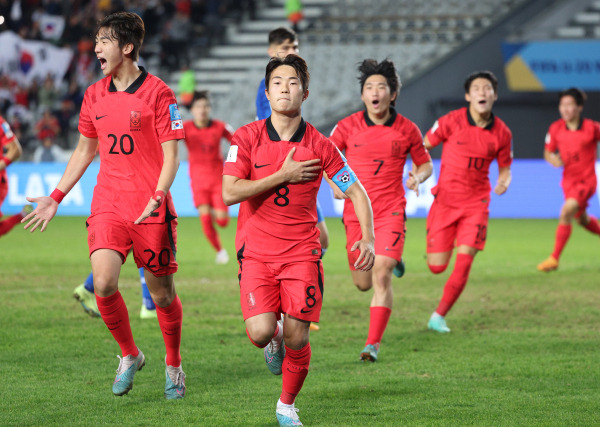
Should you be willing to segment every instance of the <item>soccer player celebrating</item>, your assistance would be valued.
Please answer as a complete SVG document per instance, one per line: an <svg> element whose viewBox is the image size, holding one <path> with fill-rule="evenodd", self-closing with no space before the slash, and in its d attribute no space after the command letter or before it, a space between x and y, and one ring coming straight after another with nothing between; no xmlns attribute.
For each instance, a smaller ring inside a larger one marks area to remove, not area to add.
<svg viewBox="0 0 600 427"><path fill-rule="evenodd" d="M376 257L372 272L360 271L354 267L356 258L352 248L353 243L360 234L360 227L351 201L346 199L343 216L347 239L346 245L350 269L354 283L361 292L374 288L370 309L370 325L365 347L360 354L361 360L377 362L380 344L390 316L393 302L392 277L394 271L399 278L404 272L404 265L401 259L405 238L405 192L402 181L405 162L409 153L416 167L409 175L406 186L418 193L418 185L432 174L432 161L423 144L422 134L414 123L397 113L393 107L398 96L401 85L393 61L385 60L379 63L372 59L365 59L359 67L361 94L366 110L355 113L340 121L334 129L330 137L340 150L344 150L349 163L364 186L372 201L376 239L375 251Z"/></svg>
<svg viewBox="0 0 600 427"><path fill-rule="evenodd" d="M223 199L227 205L241 202L236 239L236 247L239 265L240 299L248 336L254 345L263 349L268 368L274 374L282 374L282 392L276 408L277 419L282 426L301 426L294 403L308 373L311 351L309 340L309 324L319 320L323 294L323 274L316 221L316 200L323 169L354 203L362 233L351 248L358 252L355 267L363 271L371 270L374 260L373 245L374 235L370 202L364 189L335 146L301 117L301 105L308 95L309 75L305 61L296 55L272 58L266 69L267 94L273 113L268 119L247 124L236 132L223 171ZM277 321L279 313L284 313L285 322Z"/></svg>
<svg viewBox="0 0 600 427"><path fill-rule="evenodd" d="M10 164L20 158L22 152L22 148L19 141L12 131L9 125L1 115L0 117L0 208L3 203L8 193L8 181L6 169ZM33 210L31 205L26 205L20 213L11 216L4 220L0 221L0 237L6 234L11 230L29 213ZM3 216L0 211L0 218Z"/></svg>
<svg viewBox="0 0 600 427"><path fill-rule="evenodd" d="M39 227L43 232L54 216L61 201L82 176L99 148L101 163L91 207L91 214L86 223L97 305L105 323L121 349L122 355L112 389L115 395L126 395L133 386L134 374L145 365L145 357L133 339L126 305L118 289L119 272L131 247L137 267L144 267L147 284L156 305L158 321L166 347L166 373L165 396L168 400L183 398L185 391L185 375L181 367L180 347L182 316L182 306L174 288L173 274L177 271L176 254L176 215L169 190L178 169L178 140L185 136L174 94L165 83L137 65L138 54L145 34L143 19L133 13L118 12L105 17L99 24L95 38L95 52L106 77L87 88L80 114L79 128L81 135L77 146L57 187L50 196L27 199L38 204L35 210L23 219L32 232Z"/></svg>
<svg viewBox="0 0 600 427"><path fill-rule="evenodd" d="M499 176L493 192L499 195L505 194L511 181L512 145L512 133L503 121L493 115L492 108L497 98L498 81L490 71L480 71L469 75L464 84L467 107L452 111L439 119L425 136L425 146L429 149L443 143L440 174L437 186L432 189L435 198L427 219L427 264L432 273L439 274L446 270L455 245L457 253L454 269L446 283L440 303L428 321L428 328L441 333L450 332L445 320L445 316L457 300L465 287L476 252L484 249L487 232L491 186L489 180L489 169L493 159L498 160Z"/></svg>
<svg viewBox="0 0 600 427"><path fill-rule="evenodd" d="M558 269L559 259L562 251L566 245L571 234L573 218L589 232L600 235L600 226L597 219L586 212L589 200L595 194L597 183L595 168L595 162L597 155L597 144L600 139L600 123L582 117L583 106L586 99L585 93L577 88L571 88L560 93L559 98L559 113L562 118L552 123L546 136L546 144L544 152L544 159L554 167L564 167L562 185L565 201L562 207L556 232L554 251L549 257L537 266L538 270L548 272Z"/></svg>
<svg viewBox="0 0 600 427"><path fill-rule="evenodd" d="M232 141L233 129L228 124L210 118L211 106L207 91L194 93L191 105L192 120L183 123L186 136L185 142L188 149L189 171L194 202L198 210L205 235L217 253L215 263L220 264L226 264L229 260L228 253L222 246L217 232L213 223L213 218L220 227L225 227L229 221L228 212L222 198L222 182L223 160L220 143L222 138Z"/></svg>

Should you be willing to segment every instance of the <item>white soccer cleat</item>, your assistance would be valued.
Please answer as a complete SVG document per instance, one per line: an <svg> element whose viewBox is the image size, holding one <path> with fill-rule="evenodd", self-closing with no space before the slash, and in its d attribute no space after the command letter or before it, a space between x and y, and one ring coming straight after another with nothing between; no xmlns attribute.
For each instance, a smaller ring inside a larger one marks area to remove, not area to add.
<svg viewBox="0 0 600 427"><path fill-rule="evenodd" d="M285 405L279 401L278 402L276 410L276 416L280 426L303 426L299 419L297 412L300 410L296 408L295 409L294 404L290 405Z"/></svg>
<svg viewBox="0 0 600 427"><path fill-rule="evenodd" d="M217 252L217 253L215 261L216 264L221 264L219 265L227 264L229 261L229 256L226 250L224 248Z"/></svg>

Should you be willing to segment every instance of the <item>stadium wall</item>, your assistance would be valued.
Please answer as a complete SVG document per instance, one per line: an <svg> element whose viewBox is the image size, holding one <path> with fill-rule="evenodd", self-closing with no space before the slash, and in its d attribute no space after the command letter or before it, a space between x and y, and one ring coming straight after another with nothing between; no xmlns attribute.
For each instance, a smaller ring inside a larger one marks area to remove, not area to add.
<svg viewBox="0 0 600 427"><path fill-rule="evenodd" d="M491 218L557 218L563 201L562 191L560 187L561 171L538 159L516 159L513 164L513 181L507 193L502 196L492 194L490 209ZM43 163L39 164L20 162L12 165L8 171L9 185L9 194L2 207L3 214L10 214L18 212L26 202L26 196L33 197L50 194L58 183L67 164L55 163ZM89 216L93 190L100 164L94 161L79 182L65 198L59 207L58 215ZM407 194L407 217L425 217L433 200L431 189L436 185L440 164L439 160L434 160L434 172L431 178L420 186L420 197L410 190ZM171 190L178 216L196 216L190 189L187 162L182 162L178 173ZM335 200L329 186L324 182L321 186L318 197L326 217L340 217L343 209L343 201ZM600 206L597 194L590 201L589 213L600 217ZM497 177L497 168L494 163L491 168L491 184L495 184ZM404 181L408 176L408 172L412 167L408 161L404 171ZM230 214L237 217L238 205L230 207ZM596 165L597 174L600 173L600 160Z"/></svg>

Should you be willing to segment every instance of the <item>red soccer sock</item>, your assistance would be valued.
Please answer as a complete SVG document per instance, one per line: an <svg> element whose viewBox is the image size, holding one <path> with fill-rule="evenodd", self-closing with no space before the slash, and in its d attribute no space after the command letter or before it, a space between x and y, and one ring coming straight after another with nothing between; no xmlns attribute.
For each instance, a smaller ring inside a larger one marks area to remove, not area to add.
<svg viewBox="0 0 600 427"><path fill-rule="evenodd" d="M181 340L182 320L182 304L177 294L171 304L167 307L162 307L156 306L156 311L159 325L162 332L166 350L166 364L170 366L177 367L181 366L180 344Z"/></svg>
<svg viewBox="0 0 600 427"><path fill-rule="evenodd" d="M440 316L445 316L460 296L466 285L474 258L474 256L466 254L457 253L454 269L447 281L445 285L442 298L436 311Z"/></svg>
<svg viewBox="0 0 600 427"><path fill-rule="evenodd" d="M126 305L118 289L114 294L107 297L101 297L96 294L96 301L103 320L120 347L123 357L129 355L138 356L138 350L133 338L129 321L128 313Z"/></svg>
<svg viewBox="0 0 600 427"><path fill-rule="evenodd" d="M584 228L594 234L600 235L600 225L598 222L597 218L590 215L589 218L589 223Z"/></svg>
<svg viewBox="0 0 600 427"><path fill-rule="evenodd" d="M213 224L212 215L208 214L203 214L200 218L203 228L203 230L208 240L217 252L221 250L222 248L219 237Z"/></svg>
<svg viewBox="0 0 600 427"><path fill-rule="evenodd" d="M0 221L0 236L7 234L13 228L18 224L19 224L23 217L20 213L12 216L2 221Z"/></svg>
<svg viewBox="0 0 600 427"><path fill-rule="evenodd" d="M374 345L378 348L385 330L387 326L388 321L391 314L391 309L387 307L379 306L370 307L370 321L368 337L366 342L366 346L370 344Z"/></svg>
<svg viewBox="0 0 600 427"><path fill-rule="evenodd" d="M308 373L311 355L311 350L310 343L299 350L293 350L285 346L286 353L282 365L282 392L280 398L281 402L285 404L293 404L303 385L305 379Z"/></svg>
<svg viewBox="0 0 600 427"><path fill-rule="evenodd" d="M229 217L221 218L216 217L215 220L218 225L218 226L222 228L227 226L229 222Z"/></svg>
<svg viewBox="0 0 600 427"><path fill-rule="evenodd" d="M559 224L557 227L556 232L554 252L553 251L552 256L558 261L563 250L567 243L572 231L572 225L567 225Z"/></svg>

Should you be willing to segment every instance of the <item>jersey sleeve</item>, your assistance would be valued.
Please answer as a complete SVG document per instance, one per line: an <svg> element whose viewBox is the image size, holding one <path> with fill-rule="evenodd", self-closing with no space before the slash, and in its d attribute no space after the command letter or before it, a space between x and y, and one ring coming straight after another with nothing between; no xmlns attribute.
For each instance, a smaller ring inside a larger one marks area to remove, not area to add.
<svg viewBox="0 0 600 427"><path fill-rule="evenodd" d="M553 127L551 126L546 134L545 141L545 150L546 150L552 153L556 152L558 147L557 146L556 140L553 134Z"/></svg>
<svg viewBox="0 0 600 427"><path fill-rule="evenodd" d="M234 132L235 132L232 126L227 123L224 123L223 133L222 134L222 138L224 138L231 142L233 138Z"/></svg>
<svg viewBox="0 0 600 427"><path fill-rule="evenodd" d="M165 86L165 88L158 93L155 114L156 131L157 133L159 142L163 143L170 140L184 139L185 135L183 128L183 122L180 114L175 96L172 90Z"/></svg>
<svg viewBox="0 0 600 427"><path fill-rule="evenodd" d="M15 136L10 127L8 123L0 118L0 129L1 127L0 136L0 148L4 147L12 142L15 138ZM2 155L0 151L0 159Z"/></svg>
<svg viewBox="0 0 600 427"><path fill-rule="evenodd" d="M418 166L431 161L431 157L429 153L425 147L422 135L419 129L414 124L411 133L409 137L410 147L410 155L414 164Z"/></svg>
<svg viewBox="0 0 600 427"><path fill-rule="evenodd" d="M512 137L512 133L507 129L502 138L501 144L497 156L498 168L506 168L511 166L513 158L513 151L512 147L513 143Z"/></svg>
<svg viewBox="0 0 600 427"><path fill-rule="evenodd" d="M331 131L329 139L338 149L342 151L346 149L347 134L348 134L344 121L339 121L336 125Z"/></svg>
<svg viewBox="0 0 600 427"><path fill-rule="evenodd" d="M262 120L268 118L271 114L271 107L265 93L266 87L264 78L260 83L258 89L256 99L256 112L257 120Z"/></svg>
<svg viewBox="0 0 600 427"><path fill-rule="evenodd" d="M322 157L323 169L327 174L327 175L338 187L344 193L353 183L359 181L356 175L348 165L345 158L334 144L330 140L324 139Z"/></svg>
<svg viewBox="0 0 600 427"><path fill-rule="evenodd" d="M430 130L425 134L430 144L434 147L447 140L449 135L448 128L448 117L447 115L440 118L435 122Z"/></svg>
<svg viewBox="0 0 600 427"><path fill-rule="evenodd" d="M80 112L79 122L78 127L79 132L84 136L88 138L96 138L98 137L96 129L92 121L90 112L91 106L90 95L90 91L92 87L91 87L86 90L82 104Z"/></svg>
<svg viewBox="0 0 600 427"><path fill-rule="evenodd" d="M251 170L250 141L250 135L246 128L240 128L233 136L228 154L224 164L223 175L229 175L237 177L241 179L249 179Z"/></svg>

